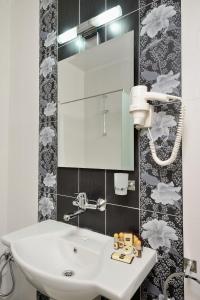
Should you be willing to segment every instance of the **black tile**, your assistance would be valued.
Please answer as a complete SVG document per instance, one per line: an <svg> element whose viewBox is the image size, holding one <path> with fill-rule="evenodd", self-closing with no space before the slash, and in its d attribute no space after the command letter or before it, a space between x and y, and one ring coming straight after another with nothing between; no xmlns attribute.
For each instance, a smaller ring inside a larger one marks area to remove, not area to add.
<svg viewBox="0 0 200 300"><path fill-rule="evenodd" d="M121 6L123 15L124 15L133 11L139 8L139 1L137 0L107 0L107 9L111 8L115 6L119 5Z"/></svg>
<svg viewBox="0 0 200 300"><path fill-rule="evenodd" d="M85 228L95 231L100 233L105 234L105 212L101 212L96 210L87 210L87 211L80 215L79 218L79 226Z"/></svg>
<svg viewBox="0 0 200 300"><path fill-rule="evenodd" d="M99 198L105 198L105 170L85 169L79 169L79 191L82 192L86 192L89 200L96 200Z"/></svg>
<svg viewBox="0 0 200 300"><path fill-rule="evenodd" d="M101 13L105 10L105 0L80 0L80 21L81 23L91 18L96 16Z"/></svg>
<svg viewBox="0 0 200 300"><path fill-rule="evenodd" d="M99 44L103 43L104 41L105 43L105 26L101 26L103 27L99 27L95 32L89 33L84 36L86 40L86 43L88 42L87 41L89 42L91 38L96 38L97 33L98 31L99 39ZM96 44L94 44L94 47L98 45ZM87 43L86 45L86 49L87 47Z"/></svg>
<svg viewBox="0 0 200 300"><path fill-rule="evenodd" d="M108 203L106 213L106 234L111 235L111 237L114 233L119 232L128 232L139 233L139 210L135 209L127 208L121 206L109 205Z"/></svg>
<svg viewBox="0 0 200 300"><path fill-rule="evenodd" d="M106 198L109 203L112 203L125 206L129 206L137 208L139 208L139 161L138 140L138 132L136 129L134 132L134 171L132 172L123 171L109 170L106 171ZM116 172L129 173L129 179L135 180L135 191L128 191L127 195L125 196L121 196L115 195L114 188L114 173L118 173Z"/></svg>
<svg viewBox="0 0 200 300"><path fill-rule="evenodd" d="M60 196L58 194L57 199L57 221L59 221L64 222L63 218L64 214L70 214L76 211L77 209L77 207L73 206L72 202L74 201L74 198L70 197L66 197ZM67 223L73 225L78 226L78 217L76 217Z"/></svg>
<svg viewBox="0 0 200 300"><path fill-rule="evenodd" d="M125 206L129 206L137 208L139 208L139 204L138 179L139 176L138 175L136 179L135 177L135 173L133 172L119 171L114 170L110 170L106 171L106 196L107 202ZM124 173L128 173L129 175L129 180L135 180L136 182L136 190L134 191L128 191L126 196L120 196L115 194L114 185L114 173L119 173L117 172Z"/></svg>
<svg viewBox="0 0 200 300"><path fill-rule="evenodd" d="M63 195L74 196L74 194L78 192L78 169L76 168L61 168L61 167L57 169L57 194Z"/></svg>
<svg viewBox="0 0 200 300"><path fill-rule="evenodd" d="M58 33L60 34L69 29L74 27L75 26L79 23L79 0L58 0Z"/></svg>
<svg viewBox="0 0 200 300"><path fill-rule="evenodd" d="M98 27L97 31L99 35L99 44L105 42L105 26L103 26L99 28Z"/></svg>
<svg viewBox="0 0 200 300"><path fill-rule="evenodd" d="M76 39L72 41L68 43L67 43L64 45L59 47L58 50L58 61L60 61L64 59L72 56L78 53L79 53L79 51L78 47L76 43Z"/></svg>
<svg viewBox="0 0 200 300"><path fill-rule="evenodd" d="M109 40L116 37L117 36L124 35L122 34L132 31L133 29L135 34L136 28L138 28L138 12L136 12L128 16L122 18L113 22L108 25L107 26L107 40ZM120 29L118 35L115 31L113 34L112 27L111 25L114 23L117 24ZM134 42L135 44L135 39Z"/></svg>

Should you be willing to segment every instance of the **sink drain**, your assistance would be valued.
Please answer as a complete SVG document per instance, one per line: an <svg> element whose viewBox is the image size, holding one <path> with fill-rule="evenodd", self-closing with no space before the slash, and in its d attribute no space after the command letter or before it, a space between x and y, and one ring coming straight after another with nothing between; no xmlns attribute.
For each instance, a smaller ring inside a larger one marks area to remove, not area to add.
<svg viewBox="0 0 200 300"><path fill-rule="evenodd" d="M70 270L65 270L63 273L64 276L67 277L72 277L74 275L74 271Z"/></svg>

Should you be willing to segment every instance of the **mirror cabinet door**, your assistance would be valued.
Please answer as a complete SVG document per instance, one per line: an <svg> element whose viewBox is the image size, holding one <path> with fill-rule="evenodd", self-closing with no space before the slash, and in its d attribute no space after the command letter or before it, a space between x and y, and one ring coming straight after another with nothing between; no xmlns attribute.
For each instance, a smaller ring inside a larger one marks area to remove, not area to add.
<svg viewBox="0 0 200 300"><path fill-rule="evenodd" d="M104 27L100 25L95 28L88 24L94 22L93 18L87 22L63 32L59 28L58 44L59 48L58 77L58 167L65 167L126 170L134 170L134 163L133 159L134 155L134 137L133 120L129 113L130 96L130 90L133 85L134 79L134 31L121 32L111 39L102 40L101 33ZM120 19L114 23L106 25L114 27L119 26ZM69 52L73 47L74 51Z"/></svg>

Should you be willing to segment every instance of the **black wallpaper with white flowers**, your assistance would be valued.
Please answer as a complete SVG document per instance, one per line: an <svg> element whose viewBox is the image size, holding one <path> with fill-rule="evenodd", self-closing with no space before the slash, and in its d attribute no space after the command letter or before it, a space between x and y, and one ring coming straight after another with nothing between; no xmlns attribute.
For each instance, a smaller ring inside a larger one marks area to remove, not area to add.
<svg viewBox="0 0 200 300"><path fill-rule="evenodd" d="M40 101L39 105L40 109L39 155L39 216L39 221L51 218L52 219L56 219L56 193L57 181L56 177L57 167L57 45L56 41L57 23L57 0L41 0L40 3Z"/></svg>
<svg viewBox="0 0 200 300"><path fill-rule="evenodd" d="M107 212L99 221L96 215L94 221L99 222L95 230L108 234L112 234L116 227L123 229L124 224L128 219L140 233L146 246L156 249L158 254L158 263L143 284L141 290L133 299L150 300L163 300L163 284L169 274L183 270L183 230L182 207L182 163L181 150L175 163L166 167L159 167L153 160L150 153L148 136L146 131L142 131L138 138L139 148L136 159L137 166L133 175L140 192L129 196L126 200L128 206L113 196L113 191L109 190L108 185L112 180L113 172L106 170L64 170L57 167L57 64L58 60L56 39L58 6L57 0L40 0L40 132L39 161L39 195L38 218L42 221L50 218L60 220L59 214L64 215L62 203L74 199L70 198L61 183L69 173L67 184L71 192L78 191L77 180L84 187L95 187L100 190L100 182L107 182L107 189L104 196L110 201ZM135 56L139 56L135 60L135 84L145 84L152 90L181 96L181 0L141 0L137 1L123 0L102 0L110 7L121 4L125 14L131 14L125 18L132 25L126 26L127 30L135 29ZM158 155L162 160L169 157L174 144L180 107L178 103L167 105L158 103L155 107L152 132ZM169 286L169 297L174 300L183 300L183 279L173 281ZM83 218L79 223L89 227L94 223L91 215L87 215L87 220ZM92 5L90 0L80 0L79 4L83 4L83 10ZM98 184L88 185L87 178L92 177L97 179ZM44 295L37 294L38 300L47 299ZM107 219L107 228L104 226ZM134 205L131 203L134 198Z"/></svg>
<svg viewBox="0 0 200 300"><path fill-rule="evenodd" d="M140 137L140 206L141 234L145 242L145 246L149 246L157 250L158 256L158 263L147 279L144 283L142 289L142 299L163 299L163 283L170 274L176 272L181 272L183 269L183 229L182 206L182 160L180 152L175 163L165 167L161 167L156 164L152 158L149 147L149 140L146 131L142 131ZM140 10L140 84L145 84L153 91L171 94L181 96L181 1L167 0L165 1L154 1L147 7ZM152 131L152 135L157 148L158 155L163 160L168 158L171 154L175 139L180 108L180 103L165 105L159 103L155 108ZM169 287L169 296L173 299L180 300L184 298L183 293L183 280L175 279ZM140 2L141 7L146 5L150 1L142 0Z"/></svg>

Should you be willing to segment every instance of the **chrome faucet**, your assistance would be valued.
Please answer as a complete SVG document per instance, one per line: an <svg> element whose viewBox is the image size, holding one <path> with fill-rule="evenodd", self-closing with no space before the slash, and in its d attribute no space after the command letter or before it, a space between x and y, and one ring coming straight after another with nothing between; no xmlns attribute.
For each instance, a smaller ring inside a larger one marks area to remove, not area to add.
<svg viewBox="0 0 200 300"><path fill-rule="evenodd" d="M75 212L71 214L65 214L63 217L64 221L68 222L69 221L74 218L83 213L88 209L93 210L105 211L106 207L106 200L100 198L96 201L90 200L88 200L87 195L86 193L78 193L76 198L72 203L73 205L78 207L80 209ZM94 203L89 203L89 201L92 202Z"/></svg>
<svg viewBox="0 0 200 300"><path fill-rule="evenodd" d="M72 219L76 217L86 211L81 209L79 210L78 210L75 212L71 214L67 215L65 214L63 217L64 221L67 222L68 222Z"/></svg>

